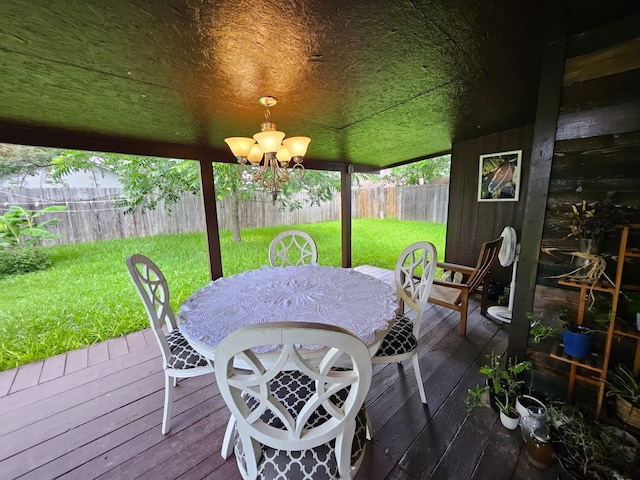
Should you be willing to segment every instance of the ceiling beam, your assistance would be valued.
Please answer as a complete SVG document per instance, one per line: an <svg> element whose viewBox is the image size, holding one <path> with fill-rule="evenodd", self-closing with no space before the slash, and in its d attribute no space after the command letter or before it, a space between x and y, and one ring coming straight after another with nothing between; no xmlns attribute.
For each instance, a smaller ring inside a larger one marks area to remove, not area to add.
<svg viewBox="0 0 640 480"><path fill-rule="evenodd" d="M0 124L0 142L13 144L101 152L105 152L211 162L215 158L217 162L236 163L236 160L228 149L205 146L192 146L187 144L171 143L111 136L107 136L41 127L23 126ZM312 170L341 171L346 168L349 163L346 159L342 162L334 162L306 157L304 161L304 167ZM376 173L380 172L380 167L353 164L353 171L360 173Z"/></svg>

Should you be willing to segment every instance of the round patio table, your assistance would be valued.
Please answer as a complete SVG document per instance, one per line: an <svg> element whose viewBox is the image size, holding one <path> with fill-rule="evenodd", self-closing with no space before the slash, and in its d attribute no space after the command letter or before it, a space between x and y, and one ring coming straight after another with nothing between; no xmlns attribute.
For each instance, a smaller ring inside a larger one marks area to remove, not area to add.
<svg viewBox="0 0 640 480"><path fill-rule="evenodd" d="M216 345L232 331L245 326L258 323L287 321L296 322L319 322L344 328L362 340L374 354L395 317L398 306L394 288L388 284L371 276L349 269L312 265L294 267L266 267L215 280L196 292L181 305L178 314L179 330L199 352L209 358L214 358ZM277 349L276 345L255 353L264 354Z"/></svg>

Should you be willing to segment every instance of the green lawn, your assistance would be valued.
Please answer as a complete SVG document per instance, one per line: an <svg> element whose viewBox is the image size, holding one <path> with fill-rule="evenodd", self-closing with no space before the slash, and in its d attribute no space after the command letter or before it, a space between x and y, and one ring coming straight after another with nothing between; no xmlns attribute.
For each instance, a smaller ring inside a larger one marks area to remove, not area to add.
<svg viewBox="0 0 640 480"><path fill-rule="evenodd" d="M141 253L151 258L163 271L169 283L174 311L190 295L209 281L204 234L181 234L116 240L50 247L46 248L54 265L49 270L0 279L0 371L12 368L148 327L148 320L126 269L124 259L130 253ZM402 248L415 241L428 240L437 246L440 261L444 253L446 224L400 221L389 218L383 220L373 219L353 219L353 266L368 264L392 269ZM273 237L281 231L291 228L301 229L309 233L317 242L320 265L341 266L341 240L340 221L242 230L242 242L232 243L230 230L220 232L224 275L228 276L268 264L268 247Z"/></svg>

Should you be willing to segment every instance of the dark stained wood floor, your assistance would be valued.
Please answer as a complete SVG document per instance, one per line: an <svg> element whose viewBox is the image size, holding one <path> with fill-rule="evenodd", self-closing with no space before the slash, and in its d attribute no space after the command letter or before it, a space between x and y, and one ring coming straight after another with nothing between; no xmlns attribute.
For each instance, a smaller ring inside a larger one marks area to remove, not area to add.
<svg viewBox="0 0 640 480"><path fill-rule="evenodd" d="M175 392L171 432L164 437L161 433L164 382L157 344L148 331L144 331L0 374L0 479L185 479L240 479L234 456L225 462L220 455L220 447L229 414L219 394L213 375L182 380ZM467 337L459 337L457 313L433 305L424 316L420 348L421 369L428 399L426 407L420 401L411 364L374 366L374 379L366 402L374 430L374 440L368 446L365 460L356 478L361 480L442 479L544 479L556 479L555 471L539 471L528 464L519 431L510 432L503 428L494 412L485 407L466 414L462 401L468 388L483 380L477 369L485 362L485 354L506 349L509 326L499 325L481 316L475 302L469 317ZM362 271L393 281L392 272L358 267Z"/></svg>

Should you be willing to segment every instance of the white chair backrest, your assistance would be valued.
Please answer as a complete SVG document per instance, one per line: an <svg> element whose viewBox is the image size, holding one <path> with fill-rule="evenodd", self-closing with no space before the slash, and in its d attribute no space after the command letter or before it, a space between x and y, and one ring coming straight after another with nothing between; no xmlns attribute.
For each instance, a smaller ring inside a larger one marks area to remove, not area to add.
<svg viewBox="0 0 640 480"><path fill-rule="evenodd" d="M166 279L159 267L146 256L139 254L134 254L126 257L126 264L133 282L143 303L149 319L151 328L160 346L165 366L171 357L171 353L162 328L165 323L169 332L177 328L174 313L170 305L169 290Z"/></svg>
<svg viewBox="0 0 640 480"><path fill-rule="evenodd" d="M317 248L315 242L311 236L305 232L298 230L289 230L279 233L273 240L270 245L269 252L269 259L272 267L294 266L298 266L317 263L318 257Z"/></svg>
<svg viewBox="0 0 640 480"><path fill-rule="evenodd" d="M397 261L395 269L395 277L398 299L417 313L417 322L414 322L414 334L418 335L417 330L430 294L437 263L437 254L435 246L431 242L421 241L410 245L403 250Z"/></svg>
<svg viewBox="0 0 640 480"><path fill-rule="evenodd" d="M215 357L216 366L215 373L219 390L237 423L237 430L246 454L249 479L255 470L261 454L256 442L276 449L297 451L316 447L336 439L336 457L348 472L352 440L355 428L355 418L363 403L371 383L372 366L370 354L364 343L346 330L325 324L290 322L274 322L245 327L232 332L217 346ZM293 367L313 380L315 387L297 414L280 402L272 393L272 383L280 372ZM264 345L281 345L280 355L275 362L264 365L252 349ZM310 362L304 355L304 346L325 346L326 355L319 361ZM349 389L343 404L337 406L335 393ZM251 370L234 370L234 360L240 360ZM326 419L322 422L313 421L314 427L307 422L319 414ZM275 416L279 421L277 427L270 424L268 416ZM347 367L338 371L332 368Z"/></svg>

